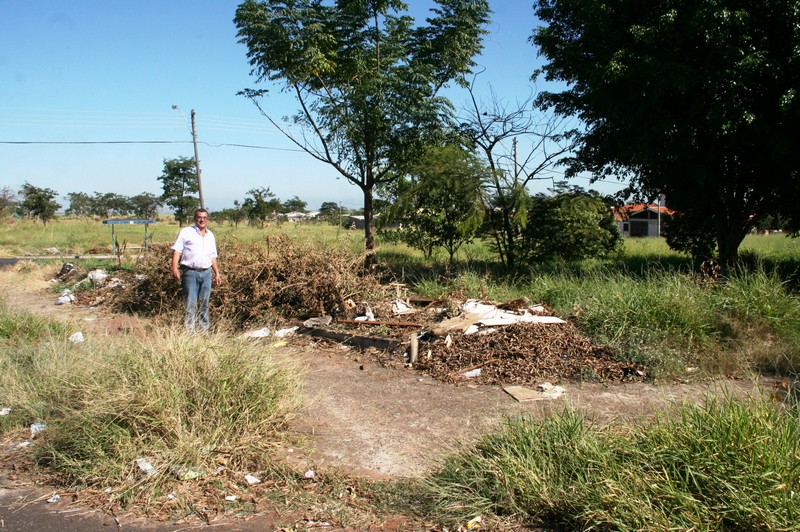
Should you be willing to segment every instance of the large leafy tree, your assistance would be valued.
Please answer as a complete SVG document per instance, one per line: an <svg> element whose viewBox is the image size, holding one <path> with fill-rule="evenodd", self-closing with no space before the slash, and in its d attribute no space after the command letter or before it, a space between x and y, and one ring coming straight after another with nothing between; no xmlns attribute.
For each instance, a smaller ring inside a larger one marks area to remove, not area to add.
<svg viewBox="0 0 800 532"><path fill-rule="evenodd" d="M41 220L45 226L48 221L54 220L57 210L62 206L54 200L59 195L54 189L36 187L27 182L19 190L20 201L18 203L17 210L22 215Z"/></svg>
<svg viewBox="0 0 800 532"><path fill-rule="evenodd" d="M128 201L131 212L138 218L143 219L153 219L157 217L159 207L163 204L161 199L153 193L143 192L140 194L130 197Z"/></svg>
<svg viewBox="0 0 800 532"><path fill-rule="evenodd" d="M163 174L157 178L162 182L162 191L161 200L166 205L172 208L176 220L181 226L191 220L195 209L199 207L199 197L194 195L200 190L193 158L180 157L176 159L164 159Z"/></svg>
<svg viewBox="0 0 800 532"><path fill-rule="evenodd" d="M260 187L252 189L247 192L248 196L244 200L242 204L242 210L246 213L251 225L257 225L262 228L269 219L275 219L281 211L281 202L269 188Z"/></svg>
<svg viewBox="0 0 800 532"><path fill-rule="evenodd" d="M798 171L800 160L794 139L800 137L800 49L799 0L614 0L536 0L536 13L547 25L536 30L531 38L547 61L542 70L548 80L566 81L569 88L563 92L542 94L539 101L563 115L578 115L586 127L574 133L578 148L569 162L569 176L586 170L598 177L614 176L630 180L632 191L651 198L663 192L671 208L696 219L704 216L712 219L720 260L726 268L735 267L739 245L756 219L771 212L780 212L800 222Z"/></svg>
<svg viewBox="0 0 800 532"><path fill-rule="evenodd" d="M85 217L91 216L92 214L93 198L86 193L82 192L71 192L66 195L70 205L65 211L66 215Z"/></svg>
<svg viewBox="0 0 800 532"><path fill-rule="evenodd" d="M235 19L241 41L247 46L252 73L260 81L274 81L296 98L300 108L293 121L303 132L295 135L264 111L258 102L264 91L248 90L243 93L252 99L266 117L299 147L316 159L329 165L363 192L367 264L371 264L374 245L374 188L393 179L418 154L425 141L424 137L434 131L452 109L439 90L452 82L463 83L463 77L473 65L472 58L479 52L489 13L488 0L438 0L426 25L416 25L412 17L404 14L408 6L400 0L340 0L325 6L321 0L247 0L238 7Z"/></svg>
<svg viewBox="0 0 800 532"><path fill-rule="evenodd" d="M463 244L471 241L483 220L484 208L481 192L482 183L487 179L488 170L476 156L457 144L451 143L429 148L410 169L409 173L393 183L387 190L387 197L392 205L387 212L387 221L398 224L396 234L409 245L422 251L429 258L436 247L443 247L449 255L450 265L454 263L454 255Z"/></svg>

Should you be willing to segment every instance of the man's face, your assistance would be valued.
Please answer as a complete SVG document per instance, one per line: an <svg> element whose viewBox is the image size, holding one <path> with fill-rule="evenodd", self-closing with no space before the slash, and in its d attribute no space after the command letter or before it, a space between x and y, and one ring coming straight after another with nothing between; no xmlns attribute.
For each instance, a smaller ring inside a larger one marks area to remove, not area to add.
<svg viewBox="0 0 800 532"><path fill-rule="evenodd" d="M208 218L208 213L204 213L200 212L202 213L197 213L194 218L194 220L196 224L199 228L204 228L207 226Z"/></svg>

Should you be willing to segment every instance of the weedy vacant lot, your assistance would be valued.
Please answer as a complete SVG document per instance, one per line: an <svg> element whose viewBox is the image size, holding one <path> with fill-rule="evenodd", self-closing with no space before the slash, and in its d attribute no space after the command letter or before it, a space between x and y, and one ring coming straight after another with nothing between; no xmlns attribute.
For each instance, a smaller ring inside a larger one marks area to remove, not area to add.
<svg viewBox="0 0 800 532"><path fill-rule="evenodd" d="M796 242L779 236L749 238L739 273L724 281L693 271L685 258L668 252L659 241L628 241L624 253L604 262L534 265L512 275L498 271L478 243L465 250L455 271L396 246L379 249L379 270L366 277L359 271L358 236L336 228L283 227L255 233L253 229L219 231L225 284L214 291L218 330L209 337L188 336L170 326L180 308L176 284L167 276L166 247L155 242L147 255L129 254L108 262L77 261L77 275L43 291L67 255L45 265L17 264L12 284L51 299L68 286L84 301L118 313L136 313L146 325L129 334L95 335L84 343L69 342L74 326L5 307L0 330L3 383L0 404L10 412L0 419L6 439L22 438L33 421L48 422L26 455L35 467L91 494L100 502L176 518L191 513L213 519L217 514L263 511L274 501L313 509L313 515L287 514L285 523L324 522L361 528L390 518L396 529L466 526L480 521L484 527L552 526L621 529L794 529L798 508L798 414L793 399L800 340ZM273 330L324 314L336 317L338 330L365 337L408 338L409 329L397 332L399 321L421 325L459 315L457 303L469 299L505 303L526 299L569 322L557 334L524 328L471 338L454 333L449 341L420 339L421 361L408 367L404 345L398 352L343 350L336 344L288 340L295 356L281 357L273 342L240 339L240 331L266 326ZM585 364L577 375L537 373L527 385L548 377L568 389L564 399L520 406L502 392L503 368L557 368L556 358L579 359L569 348L577 344L609 357L604 367L627 368L618 379ZM123 290L89 289L82 277L99 265L125 281ZM396 296L417 301L415 314L398 319L389 311ZM460 369L484 367L483 380L461 380ZM369 308L377 325L346 324ZM768 382L745 398L743 382ZM405 468L388 466L391 453L405 456ZM653 397L688 401L670 409ZM696 390L715 388L722 393L705 400ZM78 254L98 244L89 240L70 249ZM242 479L248 471L262 480L255 486ZM432 445L450 431L450 446ZM303 459L288 460L286 449L293 448ZM369 482L351 475L371 469ZM321 444L318 450L304 449L303 441ZM23 244L4 240L4 251Z"/></svg>

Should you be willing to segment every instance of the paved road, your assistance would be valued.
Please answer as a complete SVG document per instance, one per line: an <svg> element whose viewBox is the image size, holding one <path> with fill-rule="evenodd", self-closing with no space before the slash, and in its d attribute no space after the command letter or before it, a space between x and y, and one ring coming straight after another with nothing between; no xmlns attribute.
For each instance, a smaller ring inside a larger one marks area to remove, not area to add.
<svg viewBox="0 0 800 532"><path fill-rule="evenodd" d="M239 521L231 519L214 521L209 525L194 519L182 524L173 524L138 518L129 518L123 517L116 519L112 515L78 506L66 497L57 502L51 503L46 502L53 492L42 489L23 488L11 489L0 487L0 531L5 532L109 532L120 531L143 532L165 532L192 531L212 529L221 532L251 532L276 530L275 525L266 516L256 516L246 521Z"/></svg>

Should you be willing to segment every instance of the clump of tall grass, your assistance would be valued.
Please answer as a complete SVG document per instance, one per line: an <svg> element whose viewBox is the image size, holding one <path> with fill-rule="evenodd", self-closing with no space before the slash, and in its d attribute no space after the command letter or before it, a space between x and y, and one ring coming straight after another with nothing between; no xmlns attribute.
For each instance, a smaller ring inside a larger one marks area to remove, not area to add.
<svg viewBox="0 0 800 532"><path fill-rule="evenodd" d="M500 431L484 436L479 443L447 459L439 471L425 480L426 512L444 522L463 522L477 515L508 520L515 524L555 526L567 529L660 530L693 530L795 530L800 514L800 417L796 408L783 409L776 404L757 399L739 400L728 397L721 400L708 399L704 405L684 405L646 425L625 428L594 426L586 417L568 408L540 422L527 418L508 420Z"/></svg>
<svg viewBox="0 0 800 532"><path fill-rule="evenodd" d="M10 408L19 426L36 421L47 421L47 429L37 440L35 451L38 462L54 471L66 482L94 487L112 487L121 500L165 490L183 469L208 475L218 467L220 457L229 469L272 470L269 454L280 441L282 427L299 403L299 373L286 363L278 364L262 349L223 334L191 335L181 330L163 328L151 331L146 338L89 338L85 343L71 343L65 335L43 338L40 342L24 346L25 357L12 354L20 349L0 345L0 404ZM159 473L150 477L143 475L135 463L142 457Z"/></svg>

